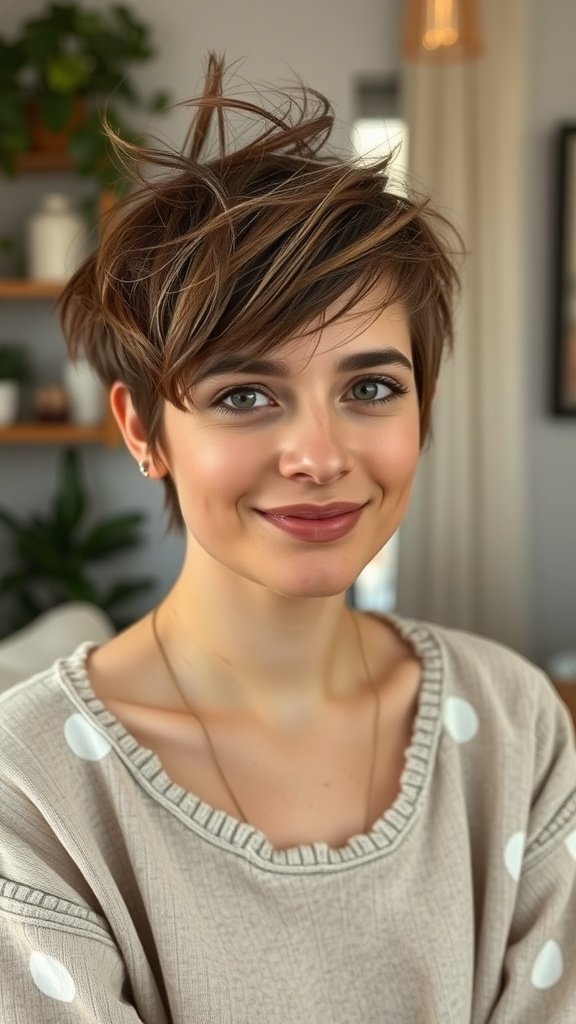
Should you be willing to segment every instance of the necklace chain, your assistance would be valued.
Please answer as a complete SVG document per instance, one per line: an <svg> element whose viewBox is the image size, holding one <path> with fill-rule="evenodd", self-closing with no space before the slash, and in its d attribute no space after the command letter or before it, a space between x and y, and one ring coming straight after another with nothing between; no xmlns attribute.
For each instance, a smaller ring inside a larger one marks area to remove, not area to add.
<svg viewBox="0 0 576 1024"><path fill-rule="evenodd" d="M198 713L189 703L183 693L159 635L157 624L157 617L159 605L152 611L151 622L154 639L168 674L184 705L199 723L208 745L213 761L231 799L238 812L241 821L247 822L248 818L230 785L217 754L208 730L202 718ZM371 818L371 808L377 759L380 716L380 693L373 680L369 670L362 640L359 626L354 615L350 612L350 617L354 625L359 649L367 680L372 690L374 697L374 712L372 732L371 754L367 788L365 815L364 832L368 832Z"/></svg>

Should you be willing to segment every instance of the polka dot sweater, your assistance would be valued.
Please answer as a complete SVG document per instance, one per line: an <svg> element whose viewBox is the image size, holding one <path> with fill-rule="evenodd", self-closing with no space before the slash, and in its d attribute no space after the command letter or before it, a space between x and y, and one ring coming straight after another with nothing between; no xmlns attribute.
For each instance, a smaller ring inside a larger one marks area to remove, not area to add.
<svg viewBox="0 0 576 1024"><path fill-rule="evenodd" d="M468 634L389 616L424 663L418 708L397 799L369 830L338 849L319 843L278 851L259 830L205 804L169 779L155 753L143 748L93 694L85 670L88 643L41 674L7 692L0 701L0 1016L1 1024L136 1024L576 1024L576 758L571 720L542 673L508 649Z"/></svg>

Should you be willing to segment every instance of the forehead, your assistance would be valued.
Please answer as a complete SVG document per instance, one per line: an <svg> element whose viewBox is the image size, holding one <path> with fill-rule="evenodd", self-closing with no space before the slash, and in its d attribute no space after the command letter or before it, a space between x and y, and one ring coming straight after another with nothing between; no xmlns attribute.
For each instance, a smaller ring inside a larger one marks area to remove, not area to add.
<svg viewBox="0 0 576 1024"><path fill-rule="evenodd" d="M319 323L317 328L288 339L276 349L274 356L293 368L306 366L313 360L328 365L334 364L343 370L354 369L358 361L354 357L369 350L382 353L385 362L384 354L390 350L400 353L408 361L411 355L411 343L408 317L403 307L397 303L376 310L373 303L360 303L341 317L326 325ZM330 309L325 312L328 321L333 313Z"/></svg>
<svg viewBox="0 0 576 1024"><path fill-rule="evenodd" d="M246 373L281 376L291 376L303 371L309 366L328 373L332 368L337 372L348 372L386 364L402 365L411 372L411 344L408 317L403 306L397 302L383 307L384 297L370 294L340 317L338 314L344 303L342 299L328 307L316 321L261 354L257 350L243 352L222 350L198 368L194 376L196 385L206 379L234 373ZM338 318L326 324L334 315Z"/></svg>

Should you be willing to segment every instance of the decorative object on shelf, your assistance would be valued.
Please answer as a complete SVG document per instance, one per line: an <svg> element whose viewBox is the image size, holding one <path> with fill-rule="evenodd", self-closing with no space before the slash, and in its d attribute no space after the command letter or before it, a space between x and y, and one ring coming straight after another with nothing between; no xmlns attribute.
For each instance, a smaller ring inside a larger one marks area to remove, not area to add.
<svg viewBox="0 0 576 1024"><path fill-rule="evenodd" d="M30 364L25 350L19 345L0 344L0 425L6 425L14 422L17 418L21 386L30 379Z"/></svg>
<svg viewBox="0 0 576 1024"><path fill-rule="evenodd" d="M96 178L103 189L123 193L126 185L117 167L110 160L107 142L101 131L101 108L109 122L122 138L131 141L138 137L121 116L119 105L150 111L161 111L168 105L169 97L165 92L158 92L145 101L129 77L130 65L145 62L155 55L149 27L123 3L96 8L71 2L47 4L39 13L25 21L16 37L10 40L0 37L0 165L6 173L14 173L19 155L40 148L52 150L60 144L67 152L77 173ZM37 132L39 126L44 130L39 137Z"/></svg>
<svg viewBox="0 0 576 1024"><path fill-rule="evenodd" d="M35 419L39 422L46 423L62 423L67 421L68 417L68 403L66 395L63 388L53 385L37 387L34 391L33 396L33 407Z"/></svg>
<svg viewBox="0 0 576 1024"><path fill-rule="evenodd" d="M404 20L402 40L402 55L409 60L435 62L450 60L471 60L481 55L483 47L479 13L477 0L404 0Z"/></svg>
<svg viewBox="0 0 576 1024"><path fill-rule="evenodd" d="M554 272L556 296L555 307L554 341L553 411L558 416L576 416L576 123L561 125L558 134L559 182L556 203L556 255Z"/></svg>
<svg viewBox="0 0 576 1024"><path fill-rule="evenodd" d="M139 512L125 513L87 525L89 517L89 501L81 479L78 455L74 449L67 449L63 454L58 492L49 510L44 512L35 511L30 517L16 518L7 508L0 508L0 524L7 530L12 542L13 565L0 578L0 603L3 609L0 619L0 629L5 634L22 627L48 609L71 600L87 601L98 606L109 615L118 629L127 624L117 617L118 609L128 600L149 590L156 582L150 578L122 580L109 585L98 585L89 568L141 544L141 529L145 516Z"/></svg>
<svg viewBox="0 0 576 1024"><path fill-rule="evenodd" d="M73 423L88 425L102 423L105 414L106 392L102 384L86 359L80 357L74 361L67 361L64 366L63 381L68 403L69 417Z"/></svg>
<svg viewBox="0 0 576 1024"><path fill-rule="evenodd" d="M26 251L27 277L33 280L60 282L67 281L88 255L88 233L84 218L74 209L66 195L59 193L49 193L45 195L40 209L29 218L26 225Z"/></svg>

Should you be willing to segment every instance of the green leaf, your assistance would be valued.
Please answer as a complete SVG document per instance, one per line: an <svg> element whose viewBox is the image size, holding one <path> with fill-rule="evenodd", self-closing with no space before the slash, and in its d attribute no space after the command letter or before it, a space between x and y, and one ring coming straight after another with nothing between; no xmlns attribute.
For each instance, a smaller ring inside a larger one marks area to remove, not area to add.
<svg viewBox="0 0 576 1024"><path fill-rule="evenodd" d="M31 366L29 357L27 352L20 343L8 344L0 344L0 380L13 380L23 383L28 381L31 376Z"/></svg>
<svg viewBox="0 0 576 1024"><path fill-rule="evenodd" d="M163 112L169 107L172 101L170 93L164 90L159 90L153 93L148 102L148 110L152 112Z"/></svg>
<svg viewBox="0 0 576 1024"><path fill-rule="evenodd" d="M16 629L22 628L30 622L37 618L43 611L47 610L47 606L36 599L32 593L25 589L18 594L18 604L15 617L13 621L13 628Z"/></svg>
<svg viewBox="0 0 576 1024"><path fill-rule="evenodd" d="M93 604L100 605L100 597L98 592L94 585L85 578L80 577L66 581L67 598L71 600L85 601Z"/></svg>
<svg viewBox="0 0 576 1024"><path fill-rule="evenodd" d="M29 564L41 567L43 571L48 567L57 567L59 572L62 565L73 556L73 539L69 530L61 528L53 518L46 518L35 516L28 523L23 524L16 541L16 550Z"/></svg>
<svg viewBox="0 0 576 1024"><path fill-rule="evenodd" d="M37 67L42 67L47 59L60 50L60 37L64 26L58 24L47 17L28 21L25 25L21 41L27 64L31 64Z"/></svg>
<svg viewBox="0 0 576 1024"><path fill-rule="evenodd" d="M70 119L72 115L74 96L69 94L49 92L45 92L40 95L38 100L40 116L42 120L52 132L57 132L61 131Z"/></svg>
<svg viewBox="0 0 576 1024"><path fill-rule="evenodd" d="M45 72L46 83L49 89L58 94L77 95L89 82L94 63L86 54L76 53L78 54L60 54L53 57L47 62Z"/></svg>
<svg viewBox="0 0 576 1024"><path fill-rule="evenodd" d="M25 57L24 52L20 43L6 43L5 40L0 40L0 82L2 86L2 92L4 95L4 89L13 89L17 77L24 63Z"/></svg>
<svg viewBox="0 0 576 1024"><path fill-rule="evenodd" d="M4 130L19 133L25 133L26 129L26 125L24 103L21 95L18 90L12 88L4 88L0 85L2 100L0 104L0 125L2 129L1 144L3 148L5 144L4 135Z"/></svg>
<svg viewBox="0 0 576 1024"><path fill-rule="evenodd" d="M17 546L17 551L20 558L28 567L29 575L40 576L52 576L58 578L62 571L62 560L58 551L33 537L29 536L20 539Z"/></svg>
<svg viewBox="0 0 576 1024"><path fill-rule="evenodd" d="M91 112L83 125L71 133L68 144L68 150L78 172L82 175L95 177L102 188L107 189L110 185L110 179L118 178L119 172L112 158L112 149L102 130L100 116L95 112ZM113 112L110 109L106 111L112 124L115 128Z"/></svg>
<svg viewBox="0 0 576 1024"><path fill-rule="evenodd" d="M14 533L17 537L19 537L25 526L9 513L6 510L0 509L0 523L2 524Z"/></svg>
<svg viewBox="0 0 576 1024"><path fill-rule="evenodd" d="M102 157L107 155L106 147L99 124L94 124L90 117L85 124L71 133L68 144L69 153L81 173L90 173L92 168Z"/></svg>
<svg viewBox="0 0 576 1024"><path fill-rule="evenodd" d="M79 35L86 37L95 36L99 35L102 31L104 22L102 16L97 12L93 10L81 10L77 11L76 26Z"/></svg>
<svg viewBox="0 0 576 1024"><path fill-rule="evenodd" d="M61 487L55 503L55 518L58 528L72 533L81 521L85 510L86 501L80 478L78 458L75 449L69 449L63 454L61 469Z"/></svg>
<svg viewBox="0 0 576 1024"><path fill-rule="evenodd" d="M29 578L29 574L27 571L17 570L18 571L9 572L3 575L0 579L0 593L7 594L15 590L19 590L28 583Z"/></svg>
<svg viewBox="0 0 576 1024"><path fill-rule="evenodd" d="M106 557L117 551L138 545L141 540L139 529L143 521L142 513L130 513L122 516L111 518L100 523L85 536L80 545L84 559L93 560Z"/></svg>

